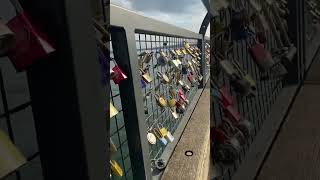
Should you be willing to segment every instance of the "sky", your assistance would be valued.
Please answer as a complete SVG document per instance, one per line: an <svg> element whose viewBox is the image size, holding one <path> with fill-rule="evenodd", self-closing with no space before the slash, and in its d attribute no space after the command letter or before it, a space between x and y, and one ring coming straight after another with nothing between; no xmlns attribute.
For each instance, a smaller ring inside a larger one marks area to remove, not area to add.
<svg viewBox="0 0 320 180"><path fill-rule="evenodd" d="M178 26L198 33L202 22L206 14L206 10L201 1L202 0L111 0L111 4L114 4L137 12L145 16L159 20L164 22ZM209 29L206 34L209 35Z"/></svg>

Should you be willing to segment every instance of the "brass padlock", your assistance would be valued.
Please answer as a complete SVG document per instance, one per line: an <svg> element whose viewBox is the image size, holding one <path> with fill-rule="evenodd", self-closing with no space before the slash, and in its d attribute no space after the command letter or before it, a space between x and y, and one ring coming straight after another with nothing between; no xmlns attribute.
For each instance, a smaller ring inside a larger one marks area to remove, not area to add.
<svg viewBox="0 0 320 180"><path fill-rule="evenodd" d="M185 41L184 43L184 47L187 49L191 48L191 47L189 43Z"/></svg>
<svg viewBox="0 0 320 180"><path fill-rule="evenodd" d="M142 69L140 67L140 72L143 74L141 75L143 80L147 83L153 82L152 81L152 79L150 75L148 74L150 73L148 73Z"/></svg>
<svg viewBox="0 0 320 180"><path fill-rule="evenodd" d="M11 141L9 137L1 130L0 131L0 175L0 179L4 178L5 177L9 174L16 170L20 167L26 163L26 159L23 155Z"/></svg>
<svg viewBox="0 0 320 180"><path fill-rule="evenodd" d="M119 164L114 160L110 160L110 167L112 171L116 176L121 177L123 176L123 171Z"/></svg>
<svg viewBox="0 0 320 180"><path fill-rule="evenodd" d="M119 113L117 109L115 108L111 102L110 103L110 119L117 115Z"/></svg>
<svg viewBox="0 0 320 180"><path fill-rule="evenodd" d="M152 60L153 54L153 53L149 51L146 51L142 52L140 55L139 53L140 59L140 66L143 66L143 64L147 64Z"/></svg>
<svg viewBox="0 0 320 180"><path fill-rule="evenodd" d="M183 54L180 49L176 49L175 51L177 55L181 57L182 55L183 57Z"/></svg>
<svg viewBox="0 0 320 180"><path fill-rule="evenodd" d="M163 108L167 106L167 102L164 98L157 94L154 95L159 106Z"/></svg>
<svg viewBox="0 0 320 180"><path fill-rule="evenodd" d="M0 17L0 57L1 57L7 54L9 51L10 50L15 47L15 35L4 23Z"/></svg>
<svg viewBox="0 0 320 180"><path fill-rule="evenodd" d="M158 79L159 77L161 81L161 82L165 84L166 84L170 83L170 79L168 77L165 73L157 72Z"/></svg>
<svg viewBox="0 0 320 180"><path fill-rule="evenodd" d="M172 59L174 60L170 61L173 66L178 69L179 69L182 63L179 59Z"/></svg>

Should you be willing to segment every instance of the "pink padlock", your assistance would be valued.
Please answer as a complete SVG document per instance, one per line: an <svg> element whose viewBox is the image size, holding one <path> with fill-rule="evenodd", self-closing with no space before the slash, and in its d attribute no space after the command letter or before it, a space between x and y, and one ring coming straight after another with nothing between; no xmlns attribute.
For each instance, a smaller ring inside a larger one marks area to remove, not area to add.
<svg viewBox="0 0 320 180"><path fill-rule="evenodd" d="M122 81L126 79L127 79L127 77L118 65L116 65L113 69L112 67L113 73L113 74L112 78L115 84L118 84Z"/></svg>
<svg viewBox="0 0 320 180"><path fill-rule="evenodd" d="M178 95L185 103L189 104L189 100L187 98L184 94L182 90L180 88L178 91Z"/></svg>
<svg viewBox="0 0 320 180"><path fill-rule="evenodd" d="M18 15L16 16L7 23L7 26L15 33L16 37L16 44L14 48L7 54L9 58L15 67L18 72L24 70L33 64L38 60L41 59L54 52L55 50L53 46L49 41L45 35L37 29L31 21L31 19L28 15L22 8L17 0L11 0L12 4L14 5L16 10L18 11Z"/></svg>

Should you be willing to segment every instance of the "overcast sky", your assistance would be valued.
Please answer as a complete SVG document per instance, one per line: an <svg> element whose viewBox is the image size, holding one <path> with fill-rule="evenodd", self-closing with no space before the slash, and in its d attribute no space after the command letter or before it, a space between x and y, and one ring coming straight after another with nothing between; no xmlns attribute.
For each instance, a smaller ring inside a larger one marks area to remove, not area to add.
<svg viewBox="0 0 320 180"><path fill-rule="evenodd" d="M202 0L111 0L111 3L137 12L145 16L149 17L175 25L198 33L203 19L206 14L206 10L201 1Z"/></svg>

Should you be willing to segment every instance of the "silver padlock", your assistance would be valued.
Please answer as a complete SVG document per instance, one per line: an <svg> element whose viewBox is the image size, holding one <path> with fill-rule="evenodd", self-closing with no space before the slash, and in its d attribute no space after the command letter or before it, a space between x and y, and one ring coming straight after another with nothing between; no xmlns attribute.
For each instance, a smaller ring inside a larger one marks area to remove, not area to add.
<svg viewBox="0 0 320 180"><path fill-rule="evenodd" d="M151 165L152 167L157 169L161 171L165 169L167 164L167 163L164 159L160 158L159 159L155 159L151 160Z"/></svg>

